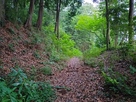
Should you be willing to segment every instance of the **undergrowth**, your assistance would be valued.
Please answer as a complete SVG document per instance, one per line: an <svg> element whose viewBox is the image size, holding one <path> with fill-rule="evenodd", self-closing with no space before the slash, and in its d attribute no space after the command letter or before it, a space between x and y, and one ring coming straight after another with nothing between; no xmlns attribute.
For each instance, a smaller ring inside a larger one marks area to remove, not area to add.
<svg viewBox="0 0 136 102"><path fill-rule="evenodd" d="M76 56L78 57L82 57L82 52L77 48L75 43L74 40L72 40L70 35L61 30L60 31L60 36L59 40L56 36L56 35L53 30L54 28L54 26L48 25L50 26L46 26L42 31L38 31L38 32L33 29L33 30L32 34L33 33L30 38L31 38L31 44L35 45L40 44L38 45L42 44L46 45L41 49L44 49L45 53L49 56L49 60L55 62L57 62L61 60L67 59L67 58ZM38 54L38 50L36 53L35 51L33 55L37 58L41 57Z"/></svg>
<svg viewBox="0 0 136 102"><path fill-rule="evenodd" d="M1 77L0 80L0 102L54 102L52 101L56 98L55 93L50 84L45 82L36 82L28 79L27 75L22 71L23 70L19 68L18 70L12 69L11 73L9 73L6 79Z"/></svg>
<svg viewBox="0 0 136 102"><path fill-rule="evenodd" d="M111 95L111 93L115 93L120 94L126 96L136 96L136 90L135 86L136 84L135 80L136 68L134 62L135 64L135 60L134 60L136 56L135 55L135 47L133 46L126 45L116 50L112 51L109 52L111 53L105 53L108 55L100 55L104 57L102 57L101 62L103 59L103 65L101 69L102 75L105 81L105 90L107 90Z"/></svg>
<svg viewBox="0 0 136 102"><path fill-rule="evenodd" d="M41 68L41 72L45 75L51 75L52 73L52 68L51 68L48 66Z"/></svg>
<svg viewBox="0 0 136 102"><path fill-rule="evenodd" d="M44 36L43 44L44 42L46 49L45 47L45 52L49 55L49 59L52 61L57 62L60 60L69 58L70 57L75 57L73 56L82 57L82 53L77 47L74 40L71 39L71 35L68 34L61 30L60 31L60 36L59 40L56 36L56 35L53 30L54 28L54 26L50 25L44 28L42 29L44 29L44 33L43 33L45 37Z"/></svg>
<svg viewBox="0 0 136 102"><path fill-rule="evenodd" d="M104 77L105 83L105 90L109 90L107 91L114 93L112 92L121 94L125 95L136 96L136 88L129 85L131 84L128 84L128 76L126 75L122 75L121 73L114 71L111 69L109 70L107 71L109 72L102 71L102 76Z"/></svg>
<svg viewBox="0 0 136 102"><path fill-rule="evenodd" d="M85 58L85 64L86 64L92 67L99 67L105 82L104 86L105 91L109 93L109 95L116 94L120 94L126 96L136 96L136 90L135 86L136 84L135 80L136 68L136 62L135 57L136 59L136 52L135 54L136 48L135 46L133 46L125 45L121 47L121 48L108 51L103 52L104 50L105 49L93 48L84 53Z"/></svg>
<svg viewBox="0 0 136 102"><path fill-rule="evenodd" d="M103 48L93 47L90 49L86 50L83 54L84 59L84 63L90 66L94 67L98 66L98 62L100 66L102 64L104 63L100 63L102 62L98 60L97 57L98 57L102 54L100 53L103 53L105 49Z"/></svg>

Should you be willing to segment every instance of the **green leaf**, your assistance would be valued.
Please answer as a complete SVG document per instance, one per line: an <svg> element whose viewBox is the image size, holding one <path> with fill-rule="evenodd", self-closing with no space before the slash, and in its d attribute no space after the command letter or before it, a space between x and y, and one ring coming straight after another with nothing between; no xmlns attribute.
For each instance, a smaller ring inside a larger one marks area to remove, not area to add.
<svg viewBox="0 0 136 102"><path fill-rule="evenodd" d="M14 83L11 85L16 87L20 85L22 83L16 82L18 83Z"/></svg>
<svg viewBox="0 0 136 102"><path fill-rule="evenodd" d="M7 99L6 97L2 99L2 102L10 102L10 99Z"/></svg>
<svg viewBox="0 0 136 102"><path fill-rule="evenodd" d="M11 102L18 102L17 99L12 96L10 96L10 98Z"/></svg>
<svg viewBox="0 0 136 102"><path fill-rule="evenodd" d="M136 73L136 68L131 65L130 66L130 71L132 74Z"/></svg>

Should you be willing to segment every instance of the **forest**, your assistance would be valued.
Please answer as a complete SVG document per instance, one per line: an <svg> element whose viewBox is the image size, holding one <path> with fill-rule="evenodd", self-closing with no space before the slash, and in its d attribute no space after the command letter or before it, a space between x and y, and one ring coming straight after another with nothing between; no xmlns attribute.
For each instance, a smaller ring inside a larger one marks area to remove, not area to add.
<svg viewBox="0 0 136 102"><path fill-rule="evenodd" d="M136 4L135 0L90 0L90 3L85 0L0 0L0 102L135 102L136 100L136 8L135 10Z"/></svg>

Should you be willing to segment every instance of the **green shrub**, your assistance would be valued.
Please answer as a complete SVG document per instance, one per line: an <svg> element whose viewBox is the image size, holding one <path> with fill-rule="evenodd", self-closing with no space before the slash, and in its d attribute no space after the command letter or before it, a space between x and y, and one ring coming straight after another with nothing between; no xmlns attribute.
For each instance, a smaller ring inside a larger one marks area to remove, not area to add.
<svg viewBox="0 0 136 102"><path fill-rule="evenodd" d="M49 59L51 62L57 62L61 59L61 55L58 51L57 52L55 48L52 48Z"/></svg>
<svg viewBox="0 0 136 102"><path fill-rule="evenodd" d="M14 93L15 89L10 89L4 81L0 81L0 102L18 102L16 98L17 98L17 96L16 92L15 91Z"/></svg>
<svg viewBox="0 0 136 102"><path fill-rule="evenodd" d="M25 22L28 12L28 10L29 6L27 4L24 8L24 2L22 1L16 1L15 3L10 0L6 0L5 3L5 11L6 11L5 15L8 21L9 20L13 22L23 23L22 24Z"/></svg>
<svg viewBox="0 0 136 102"><path fill-rule="evenodd" d="M34 32L33 33L31 39L31 43L34 44L40 44L43 40L43 38L40 33Z"/></svg>
<svg viewBox="0 0 136 102"><path fill-rule="evenodd" d="M49 83L41 82L37 82L28 80L27 75L20 69L16 70L14 69L13 68L11 72L8 76L8 80L0 81L0 101L3 102L33 102L31 101L40 102L52 102L56 97L54 91L50 85Z"/></svg>
<svg viewBox="0 0 136 102"><path fill-rule="evenodd" d="M105 66L104 65L103 61L98 58L92 58L88 59L84 59L84 63L87 65L91 66L92 67L97 67L101 68Z"/></svg>
<svg viewBox="0 0 136 102"><path fill-rule="evenodd" d="M128 56L131 61L132 61L132 63L136 64L136 44L132 45L134 46L129 47L129 49Z"/></svg>
<svg viewBox="0 0 136 102"><path fill-rule="evenodd" d="M42 73L46 75L51 75L52 73L52 68L48 67L43 67L45 68L41 68Z"/></svg>
<svg viewBox="0 0 136 102"><path fill-rule="evenodd" d="M129 69L130 67L130 73L134 74L135 72L136 74L136 68L131 65L130 65Z"/></svg>
<svg viewBox="0 0 136 102"><path fill-rule="evenodd" d="M50 61L54 61L57 62L62 59L64 59L68 57L79 56L77 57L82 57L82 53L79 49L75 47L75 43L72 39L71 41L71 36L67 34L62 31L60 33L60 37L61 38L57 39L55 34L51 31L47 33L52 33L50 34L45 35L48 36L44 39L46 39L45 41L46 49L45 49L47 53L48 51ZM52 26L51 28L49 27L48 29L52 29Z"/></svg>
<svg viewBox="0 0 136 102"><path fill-rule="evenodd" d="M111 70L110 69L109 73L107 73L103 71L102 72L102 76L104 77L105 81L105 85L107 88L105 89L109 89L109 90L114 92L117 93L122 93L124 95L129 95L136 96L136 90L132 88L128 85L127 84L127 77L122 75L123 74L117 73L119 72L115 72Z"/></svg>
<svg viewBox="0 0 136 102"><path fill-rule="evenodd" d="M96 47L93 47L93 48L86 50L83 55L84 55L84 58L87 59L93 57L95 57L99 56L104 49Z"/></svg>
<svg viewBox="0 0 136 102"><path fill-rule="evenodd" d="M61 52L61 54L69 57L78 56L82 56L82 53L79 49L75 48L75 43L72 39L71 41L70 35L66 34L67 33L62 33L60 38L58 39L57 40L56 36L52 36L53 42L54 46L55 44L55 49L56 47L59 51L60 54Z"/></svg>

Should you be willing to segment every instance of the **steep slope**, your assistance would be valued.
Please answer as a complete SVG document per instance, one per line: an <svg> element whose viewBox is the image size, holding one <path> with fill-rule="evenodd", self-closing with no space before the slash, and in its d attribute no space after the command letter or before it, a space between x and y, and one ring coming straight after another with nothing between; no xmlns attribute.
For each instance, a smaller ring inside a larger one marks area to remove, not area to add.
<svg viewBox="0 0 136 102"><path fill-rule="evenodd" d="M10 72L10 68L14 68L18 67L25 68L25 69L26 72L30 72L33 66L34 67L40 68L38 67L42 66L41 62L42 62L41 60L36 58L35 56L35 52L40 49L40 45L32 44L30 38L32 34L31 33L31 32L23 28L22 25L20 28L18 25L16 26L9 22L7 22L5 26L6 27L0 28L0 65L2 69L0 73L2 74L6 74ZM43 56L46 60L46 56L43 55Z"/></svg>

